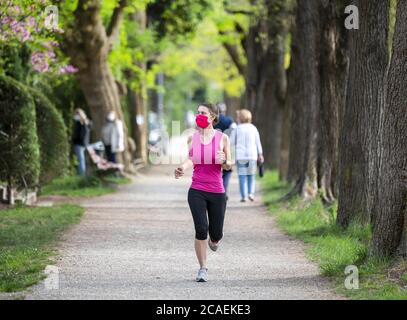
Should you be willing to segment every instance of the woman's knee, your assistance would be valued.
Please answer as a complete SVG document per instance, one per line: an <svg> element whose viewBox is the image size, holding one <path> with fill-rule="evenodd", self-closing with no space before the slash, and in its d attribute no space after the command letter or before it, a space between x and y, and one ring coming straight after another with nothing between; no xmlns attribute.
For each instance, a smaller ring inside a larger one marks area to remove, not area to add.
<svg viewBox="0 0 407 320"><path fill-rule="evenodd" d="M208 231L208 227L202 226L200 226L195 228L195 238L198 240L205 240L207 239Z"/></svg>
<svg viewBox="0 0 407 320"><path fill-rule="evenodd" d="M223 232L219 231L221 232L211 232L209 233L210 237L211 240L215 242L216 242L220 241L223 237Z"/></svg>

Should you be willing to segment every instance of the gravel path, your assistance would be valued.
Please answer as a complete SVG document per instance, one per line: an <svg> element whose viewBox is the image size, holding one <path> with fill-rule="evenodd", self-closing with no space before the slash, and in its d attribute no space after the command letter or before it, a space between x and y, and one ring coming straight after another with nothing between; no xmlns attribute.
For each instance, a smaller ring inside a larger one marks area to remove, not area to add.
<svg viewBox="0 0 407 320"><path fill-rule="evenodd" d="M154 166L144 170L133 184L121 187L118 193L82 201L81 204L88 209L82 222L65 235L59 249L61 254L57 262L59 273L59 290L43 282L33 287L25 295L26 299L238 299L342 299L333 293L329 283L319 275L317 267L305 258L302 244L289 238L277 228L273 218L267 215L266 208L259 202L241 204L239 200L237 180L234 172L231 182L231 193L226 215L224 232L225 236L218 251L208 253L209 283L198 283L194 281L198 267L193 247L194 232L192 219L186 199L190 176L177 180L172 178L173 166Z"/></svg>

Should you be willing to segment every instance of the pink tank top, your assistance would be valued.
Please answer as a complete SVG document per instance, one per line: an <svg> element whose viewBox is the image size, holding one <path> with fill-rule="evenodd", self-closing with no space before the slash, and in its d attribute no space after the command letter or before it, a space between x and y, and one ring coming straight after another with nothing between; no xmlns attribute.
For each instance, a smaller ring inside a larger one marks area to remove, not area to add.
<svg viewBox="0 0 407 320"><path fill-rule="evenodd" d="M208 192L219 193L223 193L225 192L222 179L222 162L216 159L217 151L220 151L220 144L223 133L215 129L215 134L210 143L206 144L202 144L200 140L200 134L198 130L193 134L192 143L192 147L189 151L189 156L194 165L191 188L194 189Z"/></svg>

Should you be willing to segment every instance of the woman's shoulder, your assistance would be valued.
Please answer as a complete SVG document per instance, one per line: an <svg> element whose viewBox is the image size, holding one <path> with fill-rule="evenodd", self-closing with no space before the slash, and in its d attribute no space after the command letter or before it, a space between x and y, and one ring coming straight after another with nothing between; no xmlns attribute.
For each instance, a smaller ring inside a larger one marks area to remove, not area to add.
<svg viewBox="0 0 407 320"><path fill-rule="evenodd" d="M219 135L221 139L225 140L225 141L229 140L229 136L225 133L220 131Z"/></svg>
<svg viewBox="0 0 407 320"><path fill-rule="evenodd" d="M198 133L200 132L198 130L194 130L188 134L187 138L187 142L190 143L192 142L194 136Z"/></svg>
<svg viewBox="0 0 407 320"><path fill-rule="evenodd" d="M188 139L192 138L191 139L196 135L199 134L199 130L192 130L192 131L188 133Z"/></svg>

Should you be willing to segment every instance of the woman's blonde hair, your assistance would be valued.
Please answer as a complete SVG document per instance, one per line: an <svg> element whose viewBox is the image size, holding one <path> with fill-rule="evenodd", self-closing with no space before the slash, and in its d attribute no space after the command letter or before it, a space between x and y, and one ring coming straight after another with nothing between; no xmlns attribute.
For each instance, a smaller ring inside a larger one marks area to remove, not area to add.
<svg viewBox="0 0 407 320"><path fill-rule="evenodd" d="M252 119L252 115L250 111L246 109L242 109L240 110L239 111L239 118L241 123L251 123Z"/></svg>
<svg viewBox="0 0 407 320"><path fill-rule="evenodd" d="M76 108L74 112L79 115L81 120L79 121L83 124L88 124L89 121L86 114L84 110L80 108Z"/></svg>

